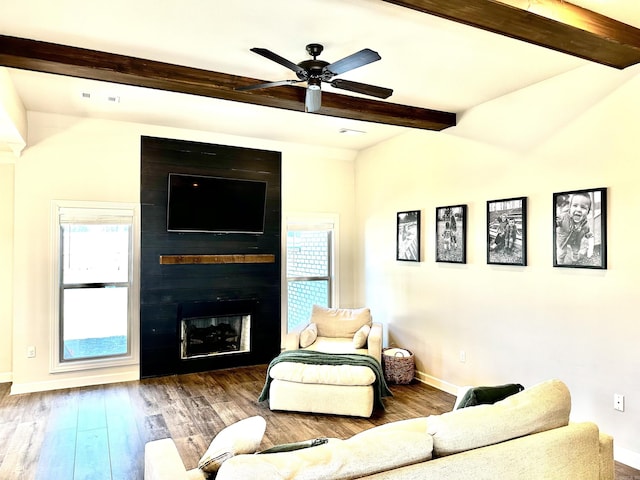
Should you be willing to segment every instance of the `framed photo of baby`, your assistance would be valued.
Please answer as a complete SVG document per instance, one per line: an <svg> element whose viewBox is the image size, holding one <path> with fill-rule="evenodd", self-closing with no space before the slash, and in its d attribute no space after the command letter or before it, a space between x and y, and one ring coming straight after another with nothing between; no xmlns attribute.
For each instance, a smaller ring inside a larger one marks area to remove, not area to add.
<svg viewBox="0 0 640 480"><path fill-rule="evenodd" d="M455 205L457 206L436 207L436 262L459 263L466 263L466 233L467 211L467 205Z"/></svg>
<svg viewBox="0 0 640 480"><path fill-rule="evenodd" d="M553 238L553 267L565 267L603 269L607 269L606 214L606 188L588 189L563 192L553 194L554 233Z"/></svg>
<svg viewBox="0 0 640 480"><path fill-rule="evenodd" d="M420 210L397 212L397 234L396 257L397 261L407 261L420 262Z"/></svg>
<svg viewBox="0 0 640 480"><path fill-rule="evenodd" d="M526 266L526 255L527 249L526 226L527 213L526 208L526 197L487 201L487 264Z"/></svg>

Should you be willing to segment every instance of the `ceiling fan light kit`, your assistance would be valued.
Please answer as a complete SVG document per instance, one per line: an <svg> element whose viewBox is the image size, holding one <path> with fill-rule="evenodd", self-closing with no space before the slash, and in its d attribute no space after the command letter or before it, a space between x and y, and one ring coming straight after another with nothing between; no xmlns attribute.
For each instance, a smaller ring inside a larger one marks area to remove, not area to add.
<svg viewBox="0 0 640 480"><path fill-rule="evenodd" d="M367 48L332 63L317 59L324 49L323 45L316 43L306 45L306 50L314 59L301 61L297 64L265 48L253 48L249 50L292 70L299 80L284 80L251 85L234 88L238 91L245 91L293 84L307 81L305 100L305 111L310 112L318 111L321 106L321 82L328 83L335 88L384 99L392 95L392 89L341 79L334 79L333 77L381 59L380 55L376 52Z"/></svg>

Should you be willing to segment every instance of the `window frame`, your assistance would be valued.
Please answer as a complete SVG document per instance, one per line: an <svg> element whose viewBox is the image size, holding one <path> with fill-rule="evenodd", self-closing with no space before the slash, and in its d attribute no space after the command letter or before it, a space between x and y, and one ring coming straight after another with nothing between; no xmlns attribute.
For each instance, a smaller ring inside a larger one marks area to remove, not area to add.
<svg viewBox="0 0 640 480"><path fill-rule="evenodd" d="M288 332L288 286L290 279L287 275L288 268L287 259L287 235L290 230L296 231L305 230L321 230L326 229L332 231L329 246L329 308L339 304L339 216L335 214L297 213L284 215L283 228L282 256L283 260L282 265L282 305L282 338L284 339ZM306 281L328 279L323 276L312 276L308 277L291 277L291 279Z"/></svg>
<svg viewBox="0 0 640 480"><path fill-rule="evenodd" d="M51 204L51 303L50 348L50 373L69 372L134 365L139 363L139 284L140 208L138 204L128 203L106 202L68 201L53 200ZM79 217L89 218L99 224L99 218L127 217L131 219L129 263L131 271L131 280L127 284L129 288L128 297L128 322L127 331L129 347L127 354L121 355L69 360L62 360L61 350L63 321L61 312L63 291L61 267L62 254L61 225L61 216L63 212L69 214L74 211Z"/></svg>

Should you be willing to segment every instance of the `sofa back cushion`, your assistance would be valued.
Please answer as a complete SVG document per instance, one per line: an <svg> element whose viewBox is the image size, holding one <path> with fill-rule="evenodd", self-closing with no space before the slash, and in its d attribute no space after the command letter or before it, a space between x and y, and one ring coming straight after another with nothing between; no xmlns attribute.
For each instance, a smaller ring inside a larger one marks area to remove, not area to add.
<svg viewBox="0 0 640 480"><path fill-rule="evenodd" d="M366 325L371 326L372 322L371 314L369 308L348 309L344 308L328 308L317 305L313 305L310 322L317 325L318 336L336 338L348 338L352 339L354 335L362 326Z"/></svg>
<svg viewBox="0 0 640 480"><path fill-rule="evenodd" d="M433 436L434 456L439 457L453 454L472 449L494 444L511 439L568 425L571 406L570 394L566 385L558 380L549 380L524 390L492 405L480 405L453 411L441 415L428 417L428 433Z"/></svg>
<svg viewBox="0 0 640 480"><path fill-rule="evenodd" d="M427 422L425 417L389 423L372 428L345 440L330 439L327 444L295 451L260 455L240 455L227 460L221 467L216 480L233 480L241 478L267 480L279 480L328 479L337 480L358 478L428 460L432 457L432 438L426 432Z"/></svg>

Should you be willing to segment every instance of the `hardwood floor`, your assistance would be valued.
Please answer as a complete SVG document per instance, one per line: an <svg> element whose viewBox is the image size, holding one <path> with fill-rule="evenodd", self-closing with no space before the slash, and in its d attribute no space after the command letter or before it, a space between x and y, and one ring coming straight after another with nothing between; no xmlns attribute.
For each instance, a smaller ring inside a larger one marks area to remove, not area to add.
<svg viewBox="0 0 640 480"><path fill-rule="evenodd" d="M455 397L431 387L418 383L390 386L394 396L385 400L386 409L368 419L296 413L271 412L265 404L258 404L256 400L264 384L266 365L193 374L146 379L140 381L13 396L9 395L10 384L0 384L0 480L135 480L143 478L144 444L149 441L171 436L175 441L187 468L194 468L213 437L225 426L252 415L261 415L267 420L267 427L262 447L323 436L345 438L373 426L397 420L450 411ZM616 464L616 480L640 480L640 471Z"/></svg>

